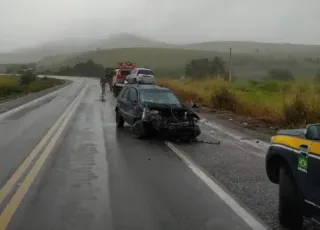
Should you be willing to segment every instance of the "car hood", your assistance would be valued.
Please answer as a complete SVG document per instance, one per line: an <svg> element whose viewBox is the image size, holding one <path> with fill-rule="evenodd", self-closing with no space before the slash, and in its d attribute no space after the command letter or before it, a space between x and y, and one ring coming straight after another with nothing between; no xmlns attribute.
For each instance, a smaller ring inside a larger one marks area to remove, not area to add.
<svg viewBox="0 0 320 230"><path fill-rule="evenodd" d="M306 131L306 129L285 129L283 130L279 130L276 135L281 135L292 136L301 137L305 137Z"/></svg>

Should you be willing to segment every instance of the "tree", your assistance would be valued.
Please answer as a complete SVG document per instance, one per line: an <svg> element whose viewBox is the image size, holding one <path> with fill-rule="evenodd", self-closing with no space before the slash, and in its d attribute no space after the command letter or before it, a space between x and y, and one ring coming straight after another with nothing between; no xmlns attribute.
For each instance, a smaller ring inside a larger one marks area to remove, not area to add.
<svg viewBox="0 0 320 230"><path fill-rule="evenodd" d="M95 77L99 77L103 75L104 75L105 71L104 67L101 65L95 63L91 60L90 59L85 62L80 62L75 65L72 67L68 66L64 66L60 68L60 70L55 74L60 75L79 76Z"/></svg>
<svg viewBox="0 0 320 230"><path fill-rule="evenodd" d="M320 70L319 68L315 77L314 76L314 81L319 82L320 82Z"/></svg>
<svg viewBox="0 0 320 230"><path fill-rule="evenodd" d="M211 71L211 76L215 76L220 77L221 75L225 75L226 73L225 63L221 57L214 57L211 62L211 66L210 73Z"/></svg>
<svg viewBox="0 0 320 230"><path fill-rule="evenodd" d="M185 67L185 76L191 77L194 78L201 78L210 76L211 77L219 77L225 75L226 72L225 63L221 57L214 57L214 58L210 60L206 58L200 59L195 59L188 62Z"/></svg>
<svg viewBox="0 0 320 230"><path fill-rule="evenodd" d="M20 71L21 76L20 77L20 84L23 85L27 85L36 80L37 77L34 72L34 69L30 69L32 68L28 69L25 69Z"/></svg>
<svg viewBox="0 0 320 230"><path fill-rule="evenodd" d="M289 81L294 81L293 73L289 70L285 69L273 69L269 71L268 72L268 79L274 80Z"/></svg>

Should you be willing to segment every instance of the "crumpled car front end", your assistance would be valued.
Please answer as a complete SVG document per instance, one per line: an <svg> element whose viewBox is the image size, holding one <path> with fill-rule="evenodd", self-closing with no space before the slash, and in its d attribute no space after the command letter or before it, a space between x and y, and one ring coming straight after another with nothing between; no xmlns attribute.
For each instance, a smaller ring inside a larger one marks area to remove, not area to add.
<svg viewBox="0 0 320 230"><path fill-rule="evenodd" d="M149 128L153 130L163 134L170 139L189 140L194 139L201 134L200 127L195 123L198 121L198 117L196 114L184 107L162 106L157 106L149 107L147 106L143 109L142 120L146 125Z"/></svg>

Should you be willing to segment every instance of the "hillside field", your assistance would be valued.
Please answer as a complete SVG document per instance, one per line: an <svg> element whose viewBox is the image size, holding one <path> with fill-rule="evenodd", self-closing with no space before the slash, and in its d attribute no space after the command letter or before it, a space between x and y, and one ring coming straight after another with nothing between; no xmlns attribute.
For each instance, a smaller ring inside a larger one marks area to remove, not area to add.
<svg viewBox="0 0 320 230"><path fill-rule="evenodd" d="M90 59L97 63L106 67L115 66L119 61L128 60L136 63L138 66L152 68L158 76L176 77L180 77L184 75L184 69L187 62L193 59L208 58L212 58L216 56L222 57L228 67L229 52L222 52L186 49L158 48L124 48L122 49L98 50L84 53L74 56L66 55L46 58L39 62L37 64L38 69L46 69L57 70L63 66L71 65L72 66L80 62L84 62ZM317 72L320 64L309 63L304 60L303 56L295 58L291 56L282 57L278 56L274 57L270 54L252 53L248 54L242 53L234 53L232 56L232 66L234 74L241 77L243 79L257 79L263 77L270 69L277 68L283 68L291 70L295 76L304 76L307 78L313 78Z"/></svg>
<svg viewBox="0 0 320 230"><path fill-rule="evenodd" d="M302 81L294 83L271 81L264 81L260 82L254 81L240 83L230 84L228 82L216 80L192 81L170 80L160 80L158 84L172 89L187 103L193 102L209 108L231 111L235 114L256 118L270 124L270 126L282 127L301 126L320 121L320 85L310 81Z"/></svg>

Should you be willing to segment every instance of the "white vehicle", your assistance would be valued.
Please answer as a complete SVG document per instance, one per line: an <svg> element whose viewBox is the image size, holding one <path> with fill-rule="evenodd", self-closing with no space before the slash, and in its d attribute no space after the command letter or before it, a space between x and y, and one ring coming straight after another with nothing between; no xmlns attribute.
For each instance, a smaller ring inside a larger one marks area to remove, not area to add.
<svg viewBox="0 0 320 230"><path fill-rule="evenodd" d="M142 83L152 84L155 83L155 77L153 72L152 71L152 70L145 68L136 68L132 69L130 74L126 77L126 82L130 84L139 83L139 82Z"/></svg>

